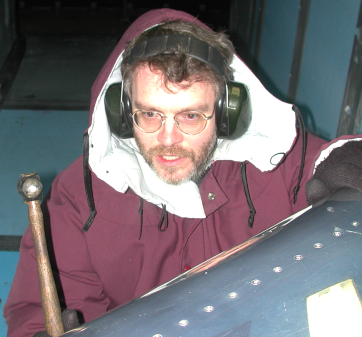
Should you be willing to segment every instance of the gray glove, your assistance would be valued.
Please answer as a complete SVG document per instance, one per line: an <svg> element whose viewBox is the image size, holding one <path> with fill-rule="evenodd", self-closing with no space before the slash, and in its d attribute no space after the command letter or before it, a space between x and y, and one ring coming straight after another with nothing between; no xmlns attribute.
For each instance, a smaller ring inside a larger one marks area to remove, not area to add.
<svg viewBox="0 0 362 337"><path fill-rule="evenodd" d="M334 149L326 159L318 166L312 179L307 182L306 186L307 200L310 205L326 200L329 196L343 188L351 188L362 192L362 141L351 141L338 148Z"/></svg>
<svg viewBox="0 0 362 337"><path fill-rule="evenodd" d="M75 310L69 309L67 309L62 312L62 316L64 327L64 331L66 332L73 329L77 328L80 325L77 313ZM34 337L51 337L48 333L44 331L40 331L35 334Z"/></svg>

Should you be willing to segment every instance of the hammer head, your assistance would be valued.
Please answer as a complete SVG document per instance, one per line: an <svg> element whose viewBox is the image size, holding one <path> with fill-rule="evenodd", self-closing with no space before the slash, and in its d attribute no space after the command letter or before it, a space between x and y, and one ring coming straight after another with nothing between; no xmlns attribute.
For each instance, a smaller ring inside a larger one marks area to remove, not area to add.
<svg viewBox="0 0 362 337"><path fill-rule="evenodd" d="M41 183L39 175L35 172L31 173L23 174L21 174L17 184L17 189L20 195L22 196L25 203L32 201L38 200L42 200L43 196L42 191L43 187Z"/></svg>

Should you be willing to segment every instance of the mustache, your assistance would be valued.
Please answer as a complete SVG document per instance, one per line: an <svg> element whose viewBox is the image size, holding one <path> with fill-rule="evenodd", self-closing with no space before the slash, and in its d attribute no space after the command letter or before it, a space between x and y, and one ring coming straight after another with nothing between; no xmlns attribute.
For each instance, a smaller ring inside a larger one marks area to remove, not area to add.
<svg viewBox="0 0 362 337"><path fill-rule="evenodd" d="M175 156L184 157L188 157L194 160L196 156L194 151L190 149L190 150L185 149L179 145L175 145L171 147L166 147L162 145L158 145L156 146L151 148L147 151L149 155L160 155L160 156L164 155Z"/></svg>

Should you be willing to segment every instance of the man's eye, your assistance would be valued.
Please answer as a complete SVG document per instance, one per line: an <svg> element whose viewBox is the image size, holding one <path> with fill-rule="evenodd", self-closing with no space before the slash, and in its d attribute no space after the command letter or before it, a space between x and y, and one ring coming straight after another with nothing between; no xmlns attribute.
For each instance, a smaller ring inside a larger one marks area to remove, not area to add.
<svg viewBox="0 0 362 337"><path fill-rule="evenodd" d="M147 111L143 113L145 117L151 118L153 117L157 117L157 114L155 112L149 111Z"/></svg>
<svg viewBox="0 0 362 337"><path fill-rule="evenodd" d="M179 116L185 120L189 120L189 121L198 119L200 118L200 114L191 112L187 112L180 115L182 116Z"/></svg>

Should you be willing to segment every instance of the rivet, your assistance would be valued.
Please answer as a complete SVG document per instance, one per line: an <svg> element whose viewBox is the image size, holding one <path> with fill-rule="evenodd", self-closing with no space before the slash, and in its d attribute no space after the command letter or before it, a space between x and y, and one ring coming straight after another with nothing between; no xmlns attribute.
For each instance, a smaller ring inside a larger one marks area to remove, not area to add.
<svg viewBox="0 0 362 337"><path fill-rule="evenodd" d="M153 335L153 337L162 337L162 335L160 334L157 334Z"/></svg>
<svg viewBox="0 0 362 337"><path fill-rule="evenodd" d="M210 200L214 200L215 198L215 193L210 192L208 195L208 199Z"/></svg>
<svg viewBox="0 0 362 337"><path fill-rule="evenodd" d="M295 255L294 258L295 260L299 261L303 259L303 256L301 255Z"/></svg>
<svg viewBox="0 0 362 337"><path fill-rule="evenodd" d="M232 299L234 299L238 297L238 294L236 292L232 292L228 294L228 297Z"/></svg>
<svg viewBox="0 0 362 337"><path fill-rule="evenodd" d="M330 212L334 212L334 207L327 207L327 211Z"/></svg>
<svg viewBox="0 0 362 337"><path fill-rule="evenodd" d="M212 306L206 306L204 309L205 312L209 312L208 313L213 311L214 309L214 307Z"/></svg>
<svg viewBox="0 0 362 337"><path fill-rule="evenodd" d="M258 285L262 282L260 280L256 279L255 278L252 282L251 280L251 284L256 286L257 285Z"/></svg>
<svg viewBox="0 0 362 337"><path fill-rule="evenodd" d="M283 269L280 267L276 267L272 269L274 270L273 271L277 273L280 273Z"/></svg>
<svg viewBox="0 0 362 337"><path fill-rule="evenodd" d="M187 326L189 324L188 320L181 320L179 323L180 326Z"/></svg>
<svg viewBox="0 0 362 337"><path fill-rule="evenodd" d="M340 237L342 234L340 231L336 231L332 234L336 237Z"/></svg>
<svg viewBox="0 0 362 337"><path fill-rule="evenodd" d="M353 221L351 224L351 225L356 227L359 226L359 222L357 221Z"/></svg>
<svg viewBox="0 0 362 337"><path fill-rule="evenodd" d="M321 243L315 243L314 245L314 249L315 248L319 249L323 247L323 244Z"/></svg>

